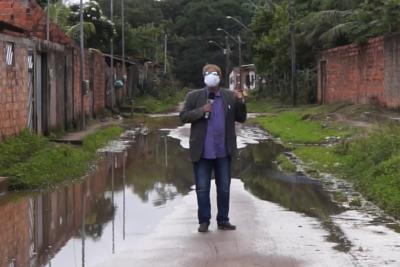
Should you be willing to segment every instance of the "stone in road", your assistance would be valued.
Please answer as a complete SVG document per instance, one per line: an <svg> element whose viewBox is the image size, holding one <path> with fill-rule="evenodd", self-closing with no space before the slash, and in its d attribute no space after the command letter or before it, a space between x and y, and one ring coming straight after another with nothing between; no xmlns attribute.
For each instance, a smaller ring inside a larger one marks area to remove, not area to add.
<svg viewBox="0 0 400 267"><path fill-rule="evenodd" d="M215 222L211 223L210 232L201 234L197 232L197 222L196 215L197 211L195 191L192 191L172 213L162 220L154 232L143 238L142 242L126 251L115 254L112 258L97 266L106 267L134 266L147 267L155 267L159 266L172 267L176 266L207 267L226 267L277 266L281 267L292 266L357 266L350 255L333 249L334 243L329 243L325 239L326 232L320 227L320 223L316 220L285 209L275 204L257 199L244 189L243 183L236 179L232 179L230 220L238 226L237 231L217 231ZM211 198L215 200L215 192ZM213 186L212 192L216 191ZM212 202L213 207L217 206Z"/></svg>

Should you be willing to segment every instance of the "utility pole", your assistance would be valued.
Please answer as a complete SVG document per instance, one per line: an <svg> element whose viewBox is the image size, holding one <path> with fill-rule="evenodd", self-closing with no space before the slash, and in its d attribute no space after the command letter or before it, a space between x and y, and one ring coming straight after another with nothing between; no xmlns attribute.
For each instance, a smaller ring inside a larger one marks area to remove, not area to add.
<svg viewBox="0 0 400 267"><path fill-rule="evenodd" d="M80 90L81 96L80 100L81 118L81 125L82 129L85 129L85 120L84 99L85 90L84 83L84 39L83 18L83 0L80 0L80 51Z"/></svg>
<svg viewBox="0 0 400 267"><path fill-rule="evenodd" d="M124 4L124 0L121 0L121 17L122 23L121 27L122 37L122 70L124 76L125 74L126 69L125 62L125 27L124 22L125 24ZM124 80L125 89L127 89L126 84L126 80ZM126 73L127 75L127 72Z"/></svg>
<svg viewBox="0 0 400 267"><path fill-rule="evenodd" d="M294 0L290 0L289 3L289 8L288 13L289 11L290 28L291 50L291 97L292 105L296 107L297 80L296 65L296 44L295 35L296 31L295 20L295 11Z"/></svg>
<svg viewBox="0 0 400 267"><path fill-rule="evenodd" d="M115 96L114 77L114 58L113 60L114 55L113 38L113 34L111 34L110 43L110 56L111 54L110 63L110 81L111 99L111 108L113 111L115 100ZM110 3L110 21L113 22L113 0L111 0Z"/></svg>
<svg viewBox="0 0 400 267"><path fill-rule="evenodd" d="M237 38L238 38L239 61L239 72L240 86L239 90L241 91L243 90L242 81L242 43L240 35L238 34Z"/></svg>
<svg viewBox="0 0 400 267"><path fill-rule="evenodd" d="M169 35L165 34L164 50L164 75L168 74L167 73L167 48L168 40L168 36Z"/></svg>
<svg viewBox="0 0 400 267"><path fill-rule="evenodd" d="M50 23L50 17L49 19L50 14L49 12L50 6L50 0L47 0L47 5L46 20L46 40L49 41L50 37L50 29L49 31Z"/></svg>
<svg viewBox="0 0 400 267"><path fill-rule="evenodd" d="M229 37L227 36L225 36L226 46L226 77L226 87L229 87L229 83L230 67L230 55L231 51L230 50Z"/></svg>

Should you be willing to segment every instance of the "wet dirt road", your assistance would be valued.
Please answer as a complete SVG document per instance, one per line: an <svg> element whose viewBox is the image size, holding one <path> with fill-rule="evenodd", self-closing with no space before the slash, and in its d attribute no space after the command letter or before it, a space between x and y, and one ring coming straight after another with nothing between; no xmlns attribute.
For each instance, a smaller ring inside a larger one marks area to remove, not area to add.
<svg viewBox="0 0 400 267"><path fill-rule="evenodd" d="M105 152L105 158L93 173L80 182L67 185L50 191L27 195L11 194L0 198L0 241L0 266L153 266L368 266L400 266L400 234L385 225L389 223L376 215L359 210L348 210L334 203L318 181L304 176L284 174L277 169L274 160L283 148L270 140L264 131L250 126L242 126L238 129L240 153L233 163L233 177L231 197L231 219L238 227L237 231L231 232L217 231L214 220L209 234L197 234L196 204L191 165L188 161L188 126L178 126L177 118L166 117L158 122L158 130L136 129L127 133L121 142L113 143ZM393 229L399 226L392 223Z"/></svg>

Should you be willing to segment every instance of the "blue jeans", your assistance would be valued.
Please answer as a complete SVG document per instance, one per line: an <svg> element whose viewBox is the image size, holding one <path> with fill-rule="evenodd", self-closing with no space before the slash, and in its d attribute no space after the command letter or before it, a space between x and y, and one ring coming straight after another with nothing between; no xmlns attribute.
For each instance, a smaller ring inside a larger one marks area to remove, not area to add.
<svg viewBox="0 0 400 267"><path fill-rule="evenodd" d="M199 223L209 223L211 218L210 190L212 171L214 171L217 190L217 205L218 209L217 220L218 224L229 222L229 216L228 218L229 208L231 173L230 167L231 160L229 156L224 158L210 159L201 159L193 164L196 186L196 190L198 206L198 217Z"/></svg>

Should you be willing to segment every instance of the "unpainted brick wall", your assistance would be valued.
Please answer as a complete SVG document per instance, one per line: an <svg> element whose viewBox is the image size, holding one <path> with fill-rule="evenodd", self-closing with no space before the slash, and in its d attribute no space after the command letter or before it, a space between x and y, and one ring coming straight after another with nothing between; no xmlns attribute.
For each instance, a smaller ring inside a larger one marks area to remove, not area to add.
<svg viewBox="0 0 400 267"><path fill-rule="evenodd" d="M106 75L109 68L106 63L103 54L97 51L93 50L90 55L90 66L91 70L90 79L91 85L90 87L93 93L94 111L97 115L106 105L106 91L107 93Z"/></svg>
<svg viewBox="0 0 400 267"><path fill-rule="evenodd" d="M27 112L28 90L28 82L27 47L22 43L14 43L14 61L12 66L6 66L6 54L5 49L6 41L0 39L0 140L7 136L14 135L18 133L27 126Z"/></svg>
<svg viewBox="0 0 400 267"><path fill-rule="evenodd" d="M74 112L74 116L76 120L80 120L81 112L81 97L80 74L80 50L75 48L74 53ZM89 80L89 67L88 52L89 51L85 50L85 58L83 62L84 64L84 75L83 79L85 80ZM84 110L86 116L89 112L89 105L88 96L87 94L83 96L84 104Z"/></svg>
<svg viewBox="0 0 400 267"><path fill-rule="evenodd" d="M29 236L29 225L28 210L29 204L27 198L20 198L20 199L3 203L0 207L0 233L1 237L0 248L0 266L10 266L9 264L13 261L15 266L29 266L29 247L30 243Z"/></svg>
<svg viewBox="0 0 400 267"><path fill-rule="evenodd" d="M99 206L98 201L105 198L104 192L109 184L110 178L111 164L107 164L105 161L98 164L96 171L92 173L81 183L76 183L63 186L51 192L44 192L36 196L23 196L15 200L10 199L0 202L0 237L2 242L0 244L0 266L9 266L10 261L14 261L14 266L30 266L33 262L35 266L44 266L48 264L49 258L58 253L73 236L77 234L82 225L82 216L86 216L89 214L95 214L99 208L103 209L103 206ZM96 221L92 223L106 224L111 218L111 216L107 216L105 221ZM116 176L122 176L122 168L120 167L115 170ZM35 253L30 260L30 254L31 244ZM32 231L32 239L30 236L30 226ZM105 219L99 216L95 219ZM31 220L34 225L29 225ZM82 209L85 202L85 210ZM43 224L38 225L39 221ZM32 218L28 217L33 214Z"/></svg>
<svg viewBox="0 0 400 267"><path fill-rule="evenodd" d="M32 36L36 37L40 39L47 39L46 22L46 14L42 8L37 3L35 0L0 0L0 20L25 30ZM66 44L73 45L74 42L54 23L50 23L50 41L55 42L61 44Z"/></svg>
<svg viewBox="0 0 400 267"><path fill-rule="evenodd" d="M378 104L385 106L387 105L384 88L385 67L384 54L384 37L380 37L369 40L366 45L349 45L335 48L323 51L320 56L319 61L326 61L326 85L322 102L321 83L321 67L318 71L319 83L318 98L320 102L328 103L341 102L349 102L357 104L367 104L371 103Z"/></svg>

